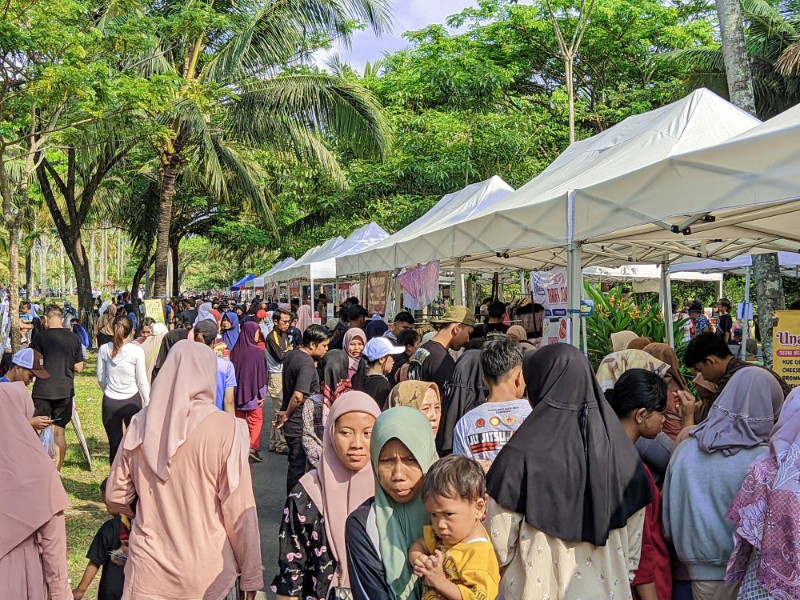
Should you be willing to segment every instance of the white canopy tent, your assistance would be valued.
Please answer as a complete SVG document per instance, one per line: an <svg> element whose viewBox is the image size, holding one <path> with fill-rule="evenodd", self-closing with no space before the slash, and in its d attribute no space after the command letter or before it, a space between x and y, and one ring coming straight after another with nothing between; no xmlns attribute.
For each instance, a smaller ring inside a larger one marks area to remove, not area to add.
<svg viewBox="0 0 800 600"><path fill-rule="evenodd" d="M266 272L247 283L246 287L255 288L263 288L265 284L265 278L277 270L285 268L295 262L295 258L289 257L279 262Z"/></svg>
<svg viewBox="0 0 800 600"><path fill-rule="evenodd" d="M444 196L439 202L420 218L367 250L337 258L337 274L342 275L388 271L417 264L454 256L452 234L448 235L449 228L462 221L491 208L512 193L513 189L499 177L495 176L487 180L470 185L461 190Z"/></svg>
<svg viewBox="0 0 800 600"><path fill-rule="evenodd" d="M344 238L339 236L328 240L323 244L310 249L305 253L296 261L290 265L274 271L264 278L266 283L276 283L288 281L292 278L285 276L289 270L309 265L317 261L317 259L325 256L334 249L339 246L344 242Z"/></svg>
<svg viewBox="0 0 800 600"><path fill-rule="evenodd" d="M279 275L284 280L301 279L311 281L337 278L337 269L336 258L345 256L368 249L389 237L388 233L374 222L353 231L342 243L329 246L327 251L318 253L307 260L297 262L287 269L282 270Z"/></svg>
<svg viewBox="0 0 800 600"><path fill-rule="evenodd" d="M676 264L671 266L670 272L675 279L677 274L689 271L700 271L706 273L722 273L745 274L747 269L752 267L752 255L748 255L739 256L728 260L715 260L709 259ZM778 252L778 260L784 274L796 276L798 267L800 267L800 253L788 252Z"/></svg>
<svg viewBox="0 0 800 600"><path fill-rule="evenodd" d="M627 182L626 176L676 156L718 144L752 129L760 121L707 90L701 89L672 104L644 114L636 115L593 137L573 144L537 177L491 207L453 225L441 233L454 239L451 256L466 266L490 269L538 269L567 264L567 249L571 242L582 243L598 235L611 234L625 228L631 221L626 212L636 207L637 223L658 221L671 212L675 201L666 199L655 202ZM656 260L643 249L633 246L625 250L609 248L616 235L610 235L605 245L583 246L583 266L603 264L614 266L629 263L661 262L661 256ZM682 199L691 203L696 193L687 191ZM597 187L607 190L606 196L598 198Z"/></svg>
<svg viewBox="0 0 800 600"><path fill-rule="evenodd" d="M618 267L608 267L596 266L584 268L583 273L584 278L603 279L621 279L634 281L659 280L662 276L662 269L659 265L651 264L634 264ZM674 267L670 271L672 279L683 281L696 281L719 282L723 280L723 273L704 273L702 269L682 270L679 274Z"/></svg>

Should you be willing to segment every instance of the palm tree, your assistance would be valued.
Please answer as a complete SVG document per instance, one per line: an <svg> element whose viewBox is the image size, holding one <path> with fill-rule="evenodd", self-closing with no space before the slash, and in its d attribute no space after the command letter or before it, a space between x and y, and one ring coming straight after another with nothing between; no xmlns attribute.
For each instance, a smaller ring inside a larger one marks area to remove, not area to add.
<svg viewBox="0 0 800 600"><path fill-rule="evenodd" d="M744 32L757 114L760 119L768 119L799 103L800 99L800 78L797 73L800 68L800 0L777 1L759 0L739 0L745 24ZM729 94L722 48L693 48L672 53L668 58L686 69L687 81L691 87L707 87L724 96Z"/></svg>
<svg viewBox="0 0 800 600"><path fill-rule="evenodd" d="M249 176L239 154L229 151L233 142L292 152L301 160L318 164L338 185L345 185L345 178L327 141L334 140L362 156L383 156L389 147L390 129L375 98L361 86L337 76L300 68L317 40L348 39L354 19L368 24L379 34L389 26L388 0L249 0L234 2L227 0L163 0L147 8L150 13L159 14L166 25L158 32L159 42L145 65L150 73L171 76L177 83L172 108L154 115L161 126L158 139L160 205L156 239L154 295L165 295L173 200L176 192L176 183L191 153L198 158L207 188L223 199L229 195L224 171L235 171L245 180ZM249 180L250 196L262 205L264 215L271 214L264 192Z"/></svg>

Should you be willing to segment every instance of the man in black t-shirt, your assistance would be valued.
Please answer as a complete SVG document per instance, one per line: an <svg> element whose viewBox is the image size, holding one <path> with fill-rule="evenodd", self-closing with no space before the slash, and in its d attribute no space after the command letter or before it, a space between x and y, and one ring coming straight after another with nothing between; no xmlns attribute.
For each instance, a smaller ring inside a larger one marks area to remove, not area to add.
<svg viewBox="0 0 800 600"><path fill-rule="evenodd" d="M717 329L718 334L723 338L726 343L730 343L732 340L732 333L733 321L730 312L732 307L730 300L723 298L717 302L717 309L719 313Z"/></svg>
<svg viewBox="0 0 800 600"><path fill-rule="evenodd" d="M53 420L53 431L56 450L56 466L60 471L66 451L65 427L71 419L74 393L74 374L82 371L84 364L83 354L79 340L71 331L64 328L62 309L55 305L49 305L45 311L45 330L34 338L31 347L44 357L44 367L50 375L50 379L36 379L32 391L34 406L34 416L43 416Z"/></svg>
<svg viewBox="0 0 800 600"><path fill-rule="evenodd" d="M452 378L456 363L449 353L450 349L457 351L467 344L475 322L474 314L464 306L455 305L450 308L440 320L431 320L432 324L442 325L435 337L425 344L410 358L409 365L408 378L410 379L436 383L443 401L442 414L446 413L446 406L444 402L446 393L446 385Z"/></svg>
<svg viewBox="0 0 800 600"><path fill-rule="evenodd" d="M330 332L324 327L313 323L305 331L302 338L302 345L289 352L283 360L283 400L280 411L276 416L276 426L283 430L288 450L287 493L291 493L306 470L306 456L302 443L303 422L302 417L302 406L308 396L319 393L320 387L316 364L327 352L330 340Z"/></svg>

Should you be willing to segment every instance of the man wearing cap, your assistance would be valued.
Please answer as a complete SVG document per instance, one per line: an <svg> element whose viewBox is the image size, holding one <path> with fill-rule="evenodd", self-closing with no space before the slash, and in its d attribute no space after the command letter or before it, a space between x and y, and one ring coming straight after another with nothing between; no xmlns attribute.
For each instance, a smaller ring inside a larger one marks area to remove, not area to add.
<svg viewBox="0 0 800 600"><path fill-rule="evenodd" d="M387 377L391 372L394 362L394 355L402 354L406 348L399 346L394 346L388 338L381 336L368 340L361 355L365 361L366 371L364 375L357 373L353 379L353 388L358 391L362 391L372 397L383 411L387 407L387 401L392 387Z"/></svg>
<svg viewBox="0 0 800 600"><path fill-rule="evenodd" d="M0 383L13 383L20 382L29 387L35 376L38 379L47 379L51 376L44 368L44 360L41 354L34 350L29 348L18 351L12 358L12 366L4 377L0 377ZM48 417L42 416L36 416L31 419L30 423L37 434L53 423Z"/></svg>
<svg viewBox="0 0 800 600"><path fill-rule="evenodd" d="M464 306L453 305L441 319L431 321L432 324L441 326L433 338L422 345L409 361L408 379L437 383L442 399L445 395L445 385L451 380L455 367L455 362L449 352L450 348L456 352L467 344L475 323L475 315ZM447 408L443 406L443 412Z"/></svg>
<svg viewBox="0 0 800 600"><path fill-rule="evenodd" d="M8 383L21 382L28 386L33 382L34 377L45 380L50 378L50 374L44 369L44 359L41 353L30 348L26 348L17 352L12 358L12 366L4 377L0 377L0 383Z"/></svg>

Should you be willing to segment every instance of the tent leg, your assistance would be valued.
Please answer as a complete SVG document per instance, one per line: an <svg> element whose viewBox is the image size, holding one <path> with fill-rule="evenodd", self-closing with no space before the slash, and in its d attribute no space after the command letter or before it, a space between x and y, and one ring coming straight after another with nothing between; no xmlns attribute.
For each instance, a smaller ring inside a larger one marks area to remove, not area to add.
<svg viewBox="0 0 800 600"><path fill-rule="evenodd" d="M742 360L746 360L746 344L749 332L749 320L748 318L750 303L751 273L752 266L747 266L746 268L744 297L743 316L743 324L740 351L740 357Z"/></svg>
<svg viewBox="0 0 800 600"><path fill-rule="evenodd" d="M459 305L464 305L464 294L461 264L461 260L457 257L454 261L454 304Z"/></svg>
<svg viewBox="0 0 800 600"><path fill-rule="evenodd" d="M314 281L312 277L310 280L310 287L309 292L310 300L312 311L312 317L313 317L315 305L314 298Z"/></svg>
<svg viewBox="0 0 800 600"><path fill-rule="evenodd" d="M568 250L568 316L570 320L570 343L579 349L581 345L581 331L580 302L582 295L583 280L582 279L582 251L580 245L572 243Z"/></svg>
<svg viewBox="0 0 800 600"><path fill-rule="evenodd" d="M672 317L672 311L670 265L668 261L663 261L661 267L661 290L660 297L662 309L662 314L665 325L665 341L671 348L675 347L674 333Z"/></svg>

